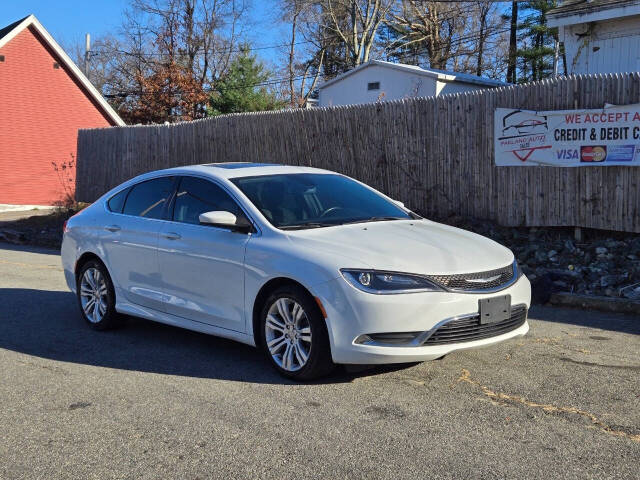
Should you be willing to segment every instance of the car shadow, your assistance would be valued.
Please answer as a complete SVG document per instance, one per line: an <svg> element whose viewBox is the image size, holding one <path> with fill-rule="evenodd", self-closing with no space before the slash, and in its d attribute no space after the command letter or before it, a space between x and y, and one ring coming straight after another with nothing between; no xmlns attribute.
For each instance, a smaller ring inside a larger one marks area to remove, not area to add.
<svg viewBox="0 0 640 480"><path fill-rule="evenodd" d="M105 332L96 331L90 328L81 317L74 294L70 292L17 288L0 288L0 348L53 360L110 368L173 375L272 384L296 384L280 376L270 365L259 350L233 341L128 316L123 327ZM338 368L333 374L314 383L348 383L360 376L369 376L409 367L405 364L389 367L360 367L353 369Z"/></svg>

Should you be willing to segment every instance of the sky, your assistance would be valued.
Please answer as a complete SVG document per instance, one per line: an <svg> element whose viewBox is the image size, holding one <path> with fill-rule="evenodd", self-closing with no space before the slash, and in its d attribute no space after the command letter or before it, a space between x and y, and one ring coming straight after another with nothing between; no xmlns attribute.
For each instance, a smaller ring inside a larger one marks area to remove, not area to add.
<svg viewBox="0 0 640 480"><path fill-rule="evenodd" d="M111 32L116 33L122 19L122 13L130 0L0 0L0 28L33 13L60 45L67 48L76 44L84 45L84 39L86 32L96 37ZM254 47L279 44L286 42L281 28L278 27L274 11L278 0L254 0L250 19L252 26L248 35ZM276 63L279 52L275 49L260 50L260 56L268 63Z"/></svg>

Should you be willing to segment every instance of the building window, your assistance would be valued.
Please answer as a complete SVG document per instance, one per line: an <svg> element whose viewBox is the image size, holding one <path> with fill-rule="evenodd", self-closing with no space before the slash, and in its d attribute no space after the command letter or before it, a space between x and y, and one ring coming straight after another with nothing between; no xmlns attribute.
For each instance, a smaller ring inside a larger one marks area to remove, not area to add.
<svg viewBox="0 0 640 480"><path fill-rule="evenodd" d="M0 62L4 62L5 61L5 57L4 55L0 55Z"/></svg>
<svg viewBox="0 0 640 480"><path fill-rule="evenodd" d="M379 90L380 88L380 82L369 82L367 85L367 90Z"/></svg>
<svg viewBox="0 0 640 480"><path fill-rule="evenodd" d="M55 69L59 69L60 67L59 63L55 62L53 64L53 68Z"/></svg>

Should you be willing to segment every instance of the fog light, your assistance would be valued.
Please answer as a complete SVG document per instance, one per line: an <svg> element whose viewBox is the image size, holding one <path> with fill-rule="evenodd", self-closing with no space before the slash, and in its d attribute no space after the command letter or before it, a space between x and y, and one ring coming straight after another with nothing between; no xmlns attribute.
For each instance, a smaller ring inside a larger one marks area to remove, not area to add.
<svg viewBox="0 0 640 480"><path fill-rule="evenodd" d="M366 334L364 334L359 336L354 340L355 345L356 344L366 344L372 342L372 340L370 336Z"/></svg>
<svg viewBox="0 0 640 480"><path fill-rule="evenodd" d="M369 286L371 283L371 277L370 273L366 272L361 272L358 278L358 279L360 283L364 286Z"/></svg>

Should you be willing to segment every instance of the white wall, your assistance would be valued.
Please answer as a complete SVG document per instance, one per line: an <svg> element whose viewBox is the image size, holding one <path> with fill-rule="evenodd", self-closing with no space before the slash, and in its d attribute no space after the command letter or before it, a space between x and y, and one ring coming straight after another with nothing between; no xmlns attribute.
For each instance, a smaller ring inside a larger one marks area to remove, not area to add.
<svg viewBox="0 0 640 480"><path fill-rule="evenodd" d="M402 71L393 68L371 65L343 78L335 83L320 89L318 106L323 107L330 106L372 103L380 99L384 101L407 98L436 95L436 78ZM380 90L367 90L368 82L380 82Z"/></svg>
<svg viewBox="0 0 640 480"><path fill-rule="evenodd" d="M449 81L445 82L440 80L438 83L437 91L437 95L445 95L450 94L461 93L476 90L490 88L481 85L466 83L459 81Z"/></svg>
<svg viewBox="0 0 640 480"><path fill-rule="evenodd" d="M321 107L370 103L408 98L432 96L463 92L480 89L489 88L480 85L461 82L436 80L436 77L378 65L371 65L353 73L334 83L319 90L318 106ZM380 90L368 90L367 85L371 82L380 82Z"/></svg>
<svg viewBox="0 0 640 480"><path fill-rule="evenodd" d="M591 35L579 37L575 34L588 32L588 24L576 24L563 27L559 40L564 42L567 60L567 69L569 74L615 73L625 72L640 71L640 15L594 22ZM563 73L561 64L558 72Z"/></svg>

